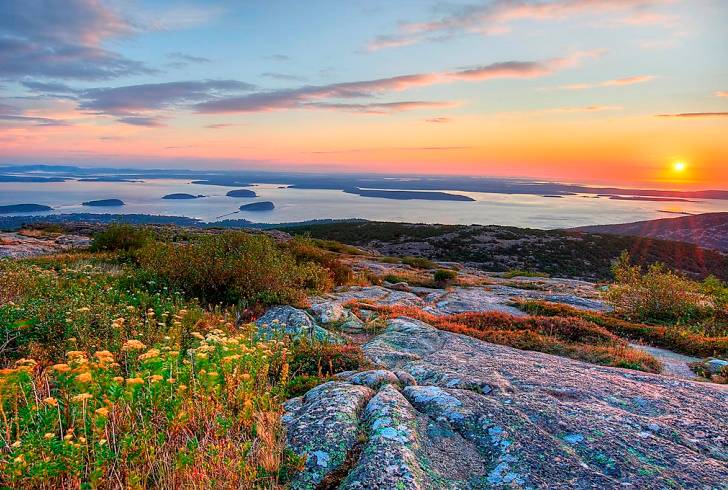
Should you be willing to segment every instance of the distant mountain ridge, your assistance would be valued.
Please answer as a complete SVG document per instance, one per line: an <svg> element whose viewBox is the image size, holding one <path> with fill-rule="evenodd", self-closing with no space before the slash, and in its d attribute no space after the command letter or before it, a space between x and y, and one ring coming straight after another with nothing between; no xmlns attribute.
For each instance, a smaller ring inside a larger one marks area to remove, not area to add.
<svg viewBox="0 0 728 490"><path fill-rule="evenodd" d="M585 226L570 229L572 231L579 231L597 234L609 234L646 237L685 242L728 253L728 211L718 213L709 213L671 218L666 218L621 224Z"/></svg>

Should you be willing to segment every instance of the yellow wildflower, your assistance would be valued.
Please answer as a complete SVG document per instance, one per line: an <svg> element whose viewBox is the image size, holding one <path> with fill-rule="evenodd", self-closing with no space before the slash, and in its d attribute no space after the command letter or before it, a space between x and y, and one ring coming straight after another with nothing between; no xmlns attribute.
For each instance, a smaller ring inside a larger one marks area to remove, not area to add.
<svg viewBox="0 0 728 490"><path fill-rule="evenodd" d="M92 397L94 396L89 393L82 393L80 394L75 396L70 399L74 402L82 402L89 399L94 398Z"/></svg>
<svg viewBox="0 0 728 490"><path fill-rule="evenodd" d="M155 358L159 356L160 352L157 348L153 348L151 349L145 353L138 356L139 361L140 360L145 360Z"/></svg>
<svg viewBox="0 0 728 490"><path fill-rule="evenodd" d="M131 339L126 341L122 347L123 352L124 351L145 349L146 347L147 346L140 341L135 339Z"/></svg>
<svg viewBox="0 0 728 490"><path fill-rule="evenodd" d="M75 379L79 382L84 383L88 383L92 381L92 376L89 372L85 372L78 375L77 375Z"/></svg>
<svg viewBox="0 0 728 490"><path fill-rule="evenodd" d="M105 407L102 407L97 409L96 408L95 413L98 415L104 417L108 416L109 412L109 409Z"/></svg>
<svg viewBox="0 0 728 490"><path fill-rule="evenodd" d="M61 364L56 364L52 366L52 370L53 369L58 372L67 372L71 369L68 364L64 363L59 363Z"/></svg>
<svg viewBox="0 0 728 490"><path fill-rule="evenodd" d="M172 384L174 384L176 381L176 379L172 377L171 377L167 379L167 383Z"/></svg>
<svg viewBox="0 0 728 490"><path fill-rule="evenodd" d="M163 376L159 375L151 375L149 378L149 379L151 383L155 383L162 380L163 378Z"/></svg>
<svg viewBox="0 0 728 490"><path fill-rule="evenodd" d="M94 354L95 356L99 361L99 362L106 363L112 363L114 362L114 358L113 353L107 350L101 350L103 351L98 351Z"/></svg>
<svg viewBox="0 0 728 490"><path fill-rule="evenodd" d="M114 382L120 383L124 382L124 378L120 376L118 376L113 378L112 378Z"/></svg>
<svg viewBox="0 0 728 490"><path fill-rule="evenodd" d="M84 307L77 309L77 312L80 313L85 313L90 311L90 308L88 307Z"/></svg>
<svg viewBox="0 0 728 490"><path fill-rule="evenodd" d="M55 434L49 432L49 433L44 434L44 438L48 440L54 438L55 436Z"/></svg>
<svg viewBox="0 0 728 490"><path fill-rule="evenodd" d="M141 378L137 377L135 378L127 378L126 380L126 384L129 385L143 384L144 382L145 381Z"/></svg>

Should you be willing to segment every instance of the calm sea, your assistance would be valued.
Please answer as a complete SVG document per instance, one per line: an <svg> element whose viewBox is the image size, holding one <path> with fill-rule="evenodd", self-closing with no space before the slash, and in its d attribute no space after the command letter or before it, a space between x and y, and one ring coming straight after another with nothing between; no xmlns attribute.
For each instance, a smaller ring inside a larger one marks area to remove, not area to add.
<svg viewBox="0 0 728 490"><path fill-rule="evenodd" d="M171 179L116 183L67 181L62 183L0 183L0 205L27 203L45 204L55 208L53 212L36 214L52 214L82 212L103 213L136 213L193 217L208 221L242 218L255 222L276 223L328 218L361 218L373 220L453 224L495 224L547 229L596 224L608 224L677 216L669 213L698 213L728 211L728 201L710 200L691 202L618 201L586 195L553 198L531 195L518 195L449 191L473 197L475 202L400 200L364 197L335 190L322 190L283 188L279 185L263 184L250 188L258 194L258 198L231 198L224 195L235 187L192 184L188 181ZM256 212L238 212L239 205L262 200L273 201L276 207L274 211ZM82 201L119 198L127 204L119 208L95 208L80 206ZM179 192L209 196L193 200L161 200L162 195Z"/></svg>

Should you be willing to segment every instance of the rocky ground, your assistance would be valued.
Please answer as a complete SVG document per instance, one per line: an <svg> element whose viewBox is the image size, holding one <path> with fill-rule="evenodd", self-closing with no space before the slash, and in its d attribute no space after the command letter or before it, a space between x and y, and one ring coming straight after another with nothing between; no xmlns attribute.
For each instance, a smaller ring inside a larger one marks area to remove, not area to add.
<svg viewBox="0 0 728 490"><path fill-rule="evenodd" d="M728 406L728 387L621 369L602 367L539 353L522 351L435 329L417 320L404 317L388 320L385 329L362 345L366 355L379 369L357 373L347 372L287 403L284 419L291 449L307 456L305 471L297 477L292 488L401 489L466 488L724 488L728 477L728 426L724 414ZM386 304L401 293L369 288L341 294L332 302L317 302L303 323L286 324L290 334L312 332L321 320L341 320L351 316L339 301L352 296L378 297ZM271 322L279 311L290 321L291 310L275 310L265 321Z"/></svg>
<svg viewBox="0 0 728 490"><path fill-rule="evenodd" d="M88 237L79 235L57 234L48 234L38 233L34 234L12 233L4 233L0 232L0 258L6 257L13 258L22 258L54 253L75 248L83 248L88 246L91 241Z"/></svg>
<svg viewBox="0 0 728 490"><path fill-rule="evenodd" d="M728 386L690 381L695 376L686 366L691 359L673 359L669 350L659 354L669 361L663 376L598 366L540 353L518 350L439 330L418 320L402 317L389 320L381 332L364 335L363 352L378 369L362 372L347 372L287 403L284 419L291 449L307 456L305 471L298 476L292 488L392 489L567 488L728 488L728 425L724 414L728 407ZM594 284L567 280L516 278L526 289L513 288L513 281L488 276L488 285L442 289L418 288L400 284L351 288L313 299L308 313L289 307L272 308L260 324L273 325L277 317L289 334L325 337L323 325L337 325L331 339L361 332L369 311L361 310L358 318L345 307L353 298L383 305L414 305L438 315L471 311L495 311L523 314L508 304L513 296L543 299L595 310L607 310ZM361 267L380 268L365 262Z"/></svg>

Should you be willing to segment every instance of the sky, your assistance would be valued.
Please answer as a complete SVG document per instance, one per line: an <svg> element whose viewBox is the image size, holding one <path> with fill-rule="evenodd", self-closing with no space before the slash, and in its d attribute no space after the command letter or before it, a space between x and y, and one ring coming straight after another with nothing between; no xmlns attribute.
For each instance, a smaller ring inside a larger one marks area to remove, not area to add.
<svg viewBox="0 0 728 490"><path fill-rule="evenodd" d="M357 0L164 1L118 0L3 0L0 4L0 163L54 163L207 169L278 170L503 176L631 186L646 185L673 188L728 188L728 0Z"/></svg>

